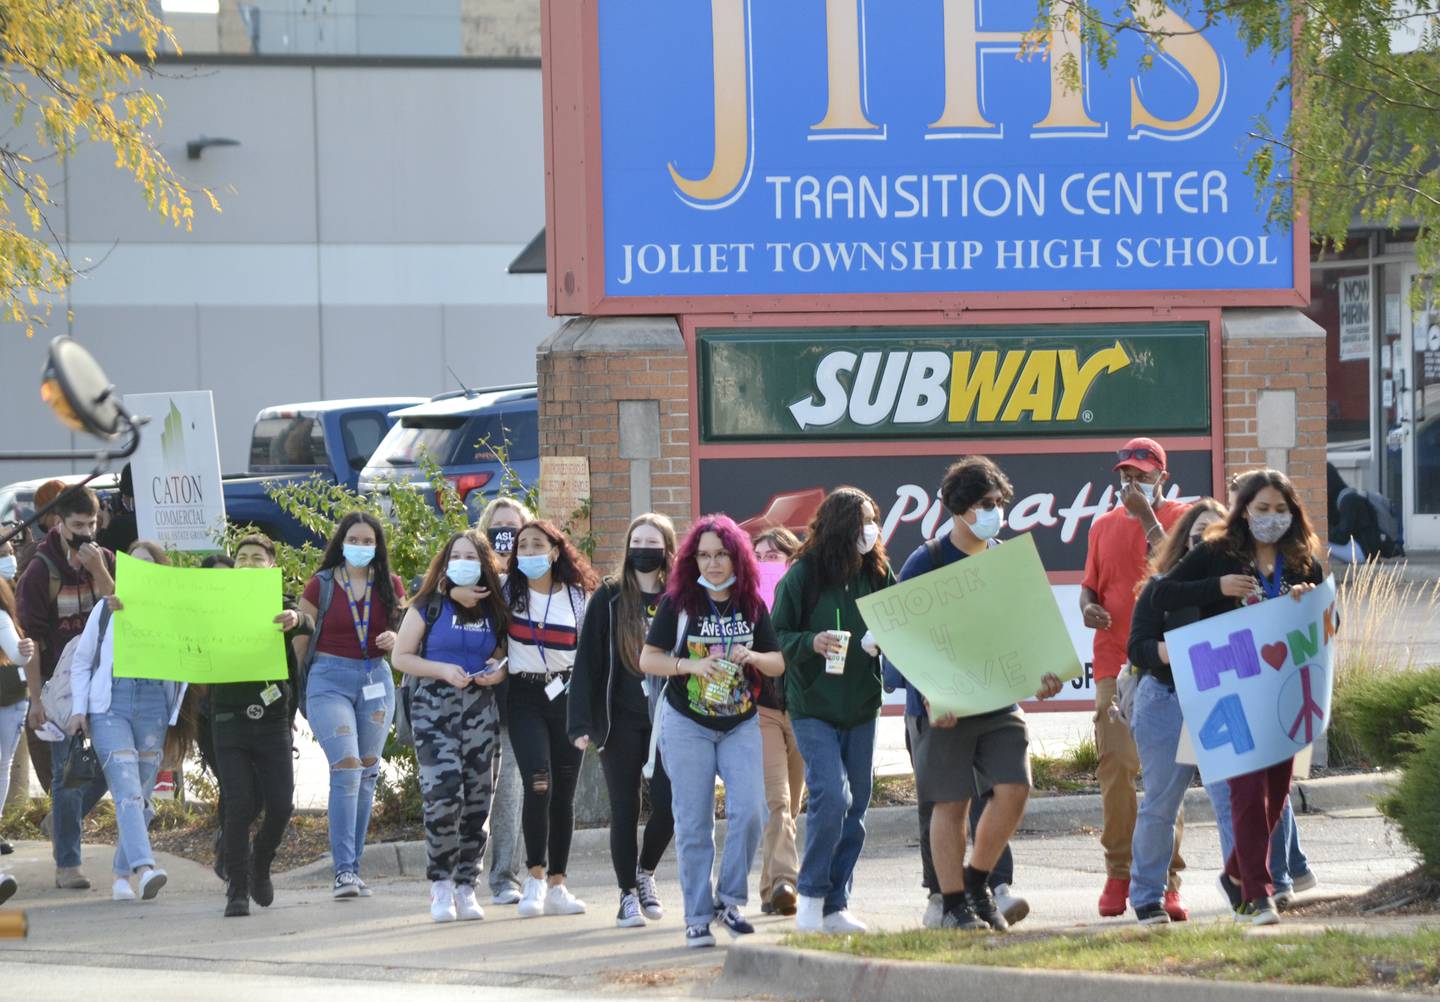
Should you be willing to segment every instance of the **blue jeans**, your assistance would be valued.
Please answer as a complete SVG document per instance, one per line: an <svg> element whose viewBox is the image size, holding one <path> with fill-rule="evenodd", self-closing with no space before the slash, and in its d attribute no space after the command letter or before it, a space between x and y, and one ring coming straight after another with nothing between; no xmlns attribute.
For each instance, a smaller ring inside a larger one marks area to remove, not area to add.
<svg viewBox="0 0 1440 1002"><path fill-rule="evenodd" d="M1133 837L1129 897L1136 910L1163 902L1175 849L1175 831L1186 791L1197 774L1195 766L1178 764L1175 760L1183 720L1176 693L1147 674L1140 682L1136 691L1130 727L1138 751L1144 793L1139 808Z"/></svg>
<svg viewBox="0 0 1440 1002"><path fill-rule="evenodd" d="M113 868L117 876L126 877L142 867L155 865L148 836L148 825L153 816L150 799L162 761L170 709L165 682L151 679L114 678L112 685L110 710L92 716L88 722L92 743L101 764L115 803L118 836Z"/></svg>
<svg viewBox="0 0 1440 1002"><path fill-rule="evenodd" d="M81 865L82 821L103 798L108 788L106 776L103 771L88 785L79 789L66 789L63 784L63 776L70 752L70 740L50 743L52 772L51 795L52 850L57 868L73 868Z"/></svg>
<svg viewBox="0 0 1440 1002"><path fill-rule="evenodd" d="M824 915L846 909L855 869L866 835L864 821L870 797L876 724L874 719L843 731L815 718L793 717L791 723L805 767L806 785L809 791L804 849L796 888L802 896L824 899Z"/></svg>
<svg viewBox="0 0 1440 1002"><path fill-rule="evenodd" d="M1277 894L1293 890L1294 879L1309 873L1308 859L1298 843L1298 829L1291 803L1287 796L1278 824L1271 836L1270 855L1270 873ZM1220 841L1222 860L1228 860L1235 847L1228 780L1205 786L1215 812Z"/></svg>
<svg viewBox="0 0 1440 1002"><path fill-rule="evenodd" d="M714 730L693 722L664 700L660 714L660 751L671 780L677 860L687 926L708 925L720 906L744 906L748 899L748 875L762 835L764 810L763 745L757 716L727 731ZM727 829L718 885L713 885L715 781L718 776L725 784Z"/></svg>
<svg viewBox="0 0 1440 1002"><path fill-rule="evenodd" d="M335 874L349 872L358 874L380 769L380 757L390 730L395 703L395 691L390 666L382 659L357 660L323 654L317 655L308 673L306 700L308 721L325 754L331 770L328 812L330 846ZM380 688L367 697L366 689L377 684Z"/></svg>

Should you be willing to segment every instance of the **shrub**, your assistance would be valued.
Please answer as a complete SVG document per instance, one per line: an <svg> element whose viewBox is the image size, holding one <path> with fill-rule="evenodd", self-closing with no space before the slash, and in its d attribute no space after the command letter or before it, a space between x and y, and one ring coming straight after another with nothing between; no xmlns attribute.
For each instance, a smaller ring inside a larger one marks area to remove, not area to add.
<svg viewBox="0 0 1440 1002"><path fill-rule="evenodd" d="M1400 670L1387 675L1373 675L1353 680L1334 700L1332 724L1353 743L1363 759L1376 765L1388 768L1400 765L1411 752L1414 738L1427 730L1427 715L1440 707L1440 667L1421 670Z"/></svg>
<svg viewBox="0 0 1440 1002"><path fill-rule="evenodd" d="M1414 751L1407 759L1398 785L1393 793L1379 804L1380 811L1395 822L1405 840L1420 853L1423 867L1430 875L1440 877L1440 708L1434 708L1425 715L1429 728L1410 741Z"/></svg>

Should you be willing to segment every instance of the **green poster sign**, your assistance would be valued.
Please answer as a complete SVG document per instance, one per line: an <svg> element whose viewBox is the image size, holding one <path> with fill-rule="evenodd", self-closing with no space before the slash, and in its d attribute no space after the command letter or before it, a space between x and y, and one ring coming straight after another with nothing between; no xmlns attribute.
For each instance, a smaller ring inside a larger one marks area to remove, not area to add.
<svg viewBox="0 0 1440 1002"><path fill-rule="evenodd" d="M208 684L286 679L287 673L284 636L272 621L282 610L282 583L279 569L222 570L163 566L119 554L117 558L116 593L124 608L114 614L114 677L158 679Z"/></svg>
<svg viewBox="0 0 1440 1002"><path fill-rule="evenodd" d="M1140 416L1146 433L1208 433L1211 427L1208 327L1197 324L866 329L700 330L698 350L703 441L856 438L1090 436L1135 433Z"/></svg>

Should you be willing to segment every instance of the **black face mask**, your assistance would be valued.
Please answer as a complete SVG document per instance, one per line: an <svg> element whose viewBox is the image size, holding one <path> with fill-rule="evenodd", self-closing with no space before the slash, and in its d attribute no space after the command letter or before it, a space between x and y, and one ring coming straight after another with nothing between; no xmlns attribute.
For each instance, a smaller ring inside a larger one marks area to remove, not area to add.
<svg viewBox="0 0 1440 1002"><path fill-rule="evenodd" d="M87 534L74 534L69 538L70 547L77 550L82 546L92 542L94 537Z"/></svg>
<svg viewBox="0 0 1440 1002"><path fill-rule="evenodd" d="M665 561L665 549L656 547L630 547L627 552L627 560L630 566L638 573L649 573L660 570L663 566Z"/></svg>
<svg viewBox="0 0 1440 1002"><path fill-rule="evenodd" d="M498 554L508 554L513 551L518 533L517 529L501 527L503 528L491 528L488 533L492 549Z"/></svg>

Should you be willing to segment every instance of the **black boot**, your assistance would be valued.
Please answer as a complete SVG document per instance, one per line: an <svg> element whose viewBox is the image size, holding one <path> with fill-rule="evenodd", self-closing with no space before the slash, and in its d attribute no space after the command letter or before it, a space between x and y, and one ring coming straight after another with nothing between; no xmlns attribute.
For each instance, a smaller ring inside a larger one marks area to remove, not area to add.
<svg viewBox="0 0 1440 1002"><path fill-rule="evenodd" d="M227 890L227 903L224 913L225 917L244 917L250 915L249 900L249 889L244 878L236 879L232 877Z"/></svg>
<svg viewBox="0 0 1440 1002"><path fill-rule="evenodd" d="M212 870L221 881L228 881L226 869L223 824L220 829L216 831L214 838L214 857L212 865Z"/></svg>
<svg viewBox="0 0 1440 1002"><path fill-rule="evenodd" d="M274 890L270 871L273 857L256 852L252 854L250 880L250 896L260 907L268 907L272 904L274 897Z"/></svg>

